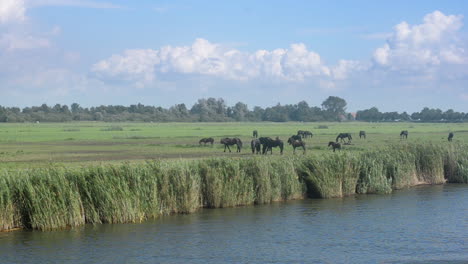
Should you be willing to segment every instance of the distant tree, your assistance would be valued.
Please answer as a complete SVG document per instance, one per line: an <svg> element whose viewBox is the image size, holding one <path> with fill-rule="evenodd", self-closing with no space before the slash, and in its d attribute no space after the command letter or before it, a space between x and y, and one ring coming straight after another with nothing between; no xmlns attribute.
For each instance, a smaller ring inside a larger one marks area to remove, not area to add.
<svg viewBox="0 0 468 264"><path fill-rule="evenodd" d="M76 114L80 112L81 108L79 104L75 103L74 102L71 106L71 112L74 114Z"/></svg>
<svg viewBox="0 0 468 264"><path fill-rule="evenodd" d="M42 104L40 108L40 110L44 112L45 113L46 113L50 112L50 108L46 105L48 104Z"/></svg>
<svg viewBox="0 0 468 264"><path fill-rule="evenodd" d="M372 108L364 110L357 111L356 116L356 120L363 121L374 122L381 121L382 119L382 113L376 107L372 107Z"/></svg>
<svg viewBox="0 0 468 264"><path fill-rule="evenodd" d="M329 96L321 105L327 116L330 120L340 121L340 117L346 113L346 106L347 104L345 100L339 97L333 96Z"/></svg>
<svg viewBox="0 0 468 264"><path fill-rule="evenodd" d="M249 111L247 105L241 102L237 102L235 106L231 108L231 112L233 112L229 115L228 113L228 116L233 118L234 120L239 121L245 121L246 119L246 117Z"/></svg>

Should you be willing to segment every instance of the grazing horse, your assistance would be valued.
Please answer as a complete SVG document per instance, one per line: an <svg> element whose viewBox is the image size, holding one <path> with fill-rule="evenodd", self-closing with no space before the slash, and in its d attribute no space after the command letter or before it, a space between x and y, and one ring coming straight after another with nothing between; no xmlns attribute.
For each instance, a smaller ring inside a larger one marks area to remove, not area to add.
<svg viewBox="0 0 468 264"><path fill-rule="evenodd" d="M257 130L253 130L253 136L254 138L258 138L258 131Z"/></svg>
<svg viewBox="0 0 468 264"><path fill-rule="evenodd" d="M293 135L289 138L295 140L302 141L302 137L298 135ZM288 142L289 144L289 140L288 138Z"/></svg>
<svg viewBox="0 0 468 264"><path fill-rule="evenodd" d="M345 140L346 139L348 139L348 144L351 143L352 137L350 133L341 133L337 136L336 141L337 143L340 139L342 143L346 143Z"/></svg>
<svg viewBox="0 0 468 264"><path fill-rule="evenodd" d="M293 149L293 153L295 154L295 150L297 147L301 147L303 148L303 152L305 155L306 151L305 142L299 139L296 139L294 138L298 136L293 136L289 138L287 142L291 145L292 145Z"/></svg>
<svg viewBox="0 0 468 264"><path fill-rule="evenodd" d="M365 140L366 138L366 132L364 131L360 131L359 134L360 140L363 136Z"/></svg>
<svg viewBox="0 0 468 264"><path fill-rule="evenodd" d="M312 132L308 131L304 131L304 135L307 139L308 137L312 138L313 136Z"/></svg>
<svg viewBox="0 0 468 264"><path fill-rule="evenodd" d="M400 139L404 139L403 138L407 139L408 135L409 134L407 130L404 130L400 132Z"/></svg>
<svg viewBox="0 0 468 264"><path fill-rule="evenodd" d="M297 135L303 137L301 138L306 138L310 137L310 138L314 135L309 131L298 130L297 133Z"/></svg>
<svg viewBox="0 0 468 264"><path fill-rule="evenodd" d="M330 141L328 144L328 147L332 146L331 147L333 148L333 152L335 152L336 149L341 150L341 144L337 142Z"/></svg>
<svg viewBox="0 0 468 264"><path fill-rule="evenodd" d="M199 145L201 145L203 142L205 146L207 143L211 143L212 146L214 142L214 139L210 137L211 138L203 138L199 141Z"/></svg>
<svg viewBox="0 0 468 264"><path fill-rule="evenodd" d="M220 140L221 145L222 144L224 144L224 152L226 152L226 147L231 153L230 147L228 146L235 145L237 146L237 151L235 152L241 152L242 145L242 141L238 138L224 138Z"/></svg>
<svg viewBox="0 0 468 264"><path fill-rule="evenodd" d="M283 154L284 142L277 137L275 138L277 139L273 139L269 137L260 137L259 139L263 147L262 154L266 154L269 149L271 154L272 154L272 148L275 147L279 147L280 149L280 154Z"/></svg>
<svg viewBox="0 0 468 264"><path fill-rule="evenodd" d="M448 141L451 142L452 142L453 136L454 138L454 133L452 132L450 132L448 136Z"/></svg>
<svg viewBox="0 0 468 264"><path fill-rule="evenodd" d="M261 143L259 139L253 139L251 142L252 155L253 154L259 154L261 149Z"/></svg>

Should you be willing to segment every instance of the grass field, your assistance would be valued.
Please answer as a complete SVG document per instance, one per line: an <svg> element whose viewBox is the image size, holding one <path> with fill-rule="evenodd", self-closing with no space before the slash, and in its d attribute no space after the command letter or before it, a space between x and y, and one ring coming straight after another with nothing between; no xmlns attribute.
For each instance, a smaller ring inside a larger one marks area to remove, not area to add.
<svg viewBox="0 0 468 264"><path fill-rule="evenodd" d="M314 153L329 152L328 141L334 140L339 132L350 132L353 136L352 145L345 145L343 151L355 151L370 150L391 143L400 143L399 134L400 130L409 130L408 142L446 142L448 131L455 132L454 142L468 142L468 124L370 123L353 122L349 123L113 123L91 122L74 122L72 123L50 123L0 124L0 168L16 168L39 167L54 163L62 163L75 166L94 163L126 161L136 162L155 159L191 159L203 157L234 156L252 155L249 146L253 129L259 130L259 136L279 137L286 142L287 138L298 130L311 130L314 135L312 139L306 139L308 151ZM240 137L244 143L244 148L241 154L231 153L223 153L223 146L218 143L221 137ZM198 146L198 140L203 137L215 137L215 146ZM361 129L367 132L367 140L359 140L358 133ZM292 155L292 148L286 145L284 155ZM274 150L274 154L278 154L279 150Z"/></svg>

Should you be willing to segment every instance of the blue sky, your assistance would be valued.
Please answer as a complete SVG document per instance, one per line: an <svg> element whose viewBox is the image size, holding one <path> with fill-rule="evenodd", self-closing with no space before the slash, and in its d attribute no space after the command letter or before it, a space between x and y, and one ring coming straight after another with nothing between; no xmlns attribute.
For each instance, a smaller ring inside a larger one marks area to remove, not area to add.
<svg viewBox="0 0 468 264"><path fill-rule="evenodd" d="M384 111L417 111L427 106L468 112L468 32L465 25L468 1L127 1L67 0L2 0L0 4L0 94L0 106L21 106L77 102L85 106L108 104L133 104L138 103L167 106L182 102L190 106L200 97L223 97L230 106L238 101L246 102L250 107L294 103L304 100L311 105L319 105L329 94L346 98L350 112L375 106Z"/></svg>

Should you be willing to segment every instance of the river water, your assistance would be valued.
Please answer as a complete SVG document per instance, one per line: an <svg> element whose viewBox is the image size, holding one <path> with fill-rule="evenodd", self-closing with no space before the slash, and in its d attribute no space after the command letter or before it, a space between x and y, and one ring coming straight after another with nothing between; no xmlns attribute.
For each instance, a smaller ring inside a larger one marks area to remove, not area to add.
<svg viewBox="0 0 468 264"><path fill-rule="evenodd" d="M292 201L267 205L220 209L205 209L193 214L167 216L140 224L90 225L70 230L45 232L35 231L23 231L0 233L0 263L422 263L468 263L468 185L439 185L435 186L423 186L397 191L389 195L366 195L335 199Z"/></svg>

